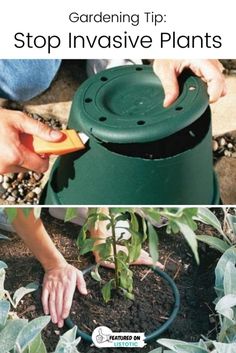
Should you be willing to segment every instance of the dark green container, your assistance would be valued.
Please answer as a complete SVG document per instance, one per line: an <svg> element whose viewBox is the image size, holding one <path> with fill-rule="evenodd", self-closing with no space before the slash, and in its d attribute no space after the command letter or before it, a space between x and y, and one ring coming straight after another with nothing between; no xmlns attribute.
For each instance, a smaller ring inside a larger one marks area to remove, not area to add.
<svg viewBox="0 0 236 353"><path fill-rule="evenodd" d="M104 71L88 79L79 89L74 98L70 114L68 127L85 133L91 137L85 151L74 153L58 158L51 173L49 181L44 191L41 202L45 204L78 205L174 205L219 204L219 195L217 181L214 175L211 143L212 139L211 126L211 116L205 83L198 78L187 73L180 78L180 96L174 104L167 108L163 108L164 93L160 82L150 66L123 66Z"/></svg>

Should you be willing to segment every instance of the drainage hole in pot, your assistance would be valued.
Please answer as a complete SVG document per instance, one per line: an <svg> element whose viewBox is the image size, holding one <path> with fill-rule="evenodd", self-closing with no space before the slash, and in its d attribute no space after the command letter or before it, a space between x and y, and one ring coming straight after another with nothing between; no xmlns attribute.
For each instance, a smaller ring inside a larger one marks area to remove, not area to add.
<svg viewBox="0 0 236 353"><path fill-rule="evenodd" d="M175 110L180 111L184 108L181 106L179 106L175 108Z"/></svg>
<svg viewBox="0 0 236 353"><path fill-rule="evenodd" d="M189 91L193 91L197 88L194 86L190 86L189 89Z"/></svg>
<svg viewBox="0 0 236 353"><path fill-rule="evenodd" d="M108 80L108 78L104 76L103 76L99 79L104 82Z"/></svg>
<svg viewBox="0 0 236 353"><path fill-rule="evenodd" d="M136 124L140 125L144 125L146 122L142 120L136 122L138 123Z"/></svg>
<svg viewBox="0 0 236 353"><path fill-rule="evenodd" d="M138 67L134 70L138 71L142 71L144 69L142 67Z"/></svg>
<svg viewBox="0 0 236 353"><path fill-rule="evenodd" d="M99 121L103 122L107 120L107 118L105 117L101 117L100 116Z"/></svg>
<svg viewBox="0 0 236 353"><path fill-rule="evenodd" d="M92 99L90 98L86 98L85 101L87 103L91 103L92 101Z"/></svg>

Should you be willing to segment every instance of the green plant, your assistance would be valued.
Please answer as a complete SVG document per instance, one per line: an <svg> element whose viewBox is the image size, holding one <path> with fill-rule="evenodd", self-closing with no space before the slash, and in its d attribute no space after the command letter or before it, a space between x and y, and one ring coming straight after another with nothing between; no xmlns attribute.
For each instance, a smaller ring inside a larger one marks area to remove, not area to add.
<svg viewBox="0 0 236 353"><path fill-rule="evenodd" d="M25 287L20 287L14 294L12 298L9 291L4 288L5 277L7 266L3 261L0 261L0 353L47 353L47 350L41 336L41 332L50 321L50 316L42 316L30 321L18 317L16 312L11 310L11 304L15 309L23 296L37 289L38 287L36 283L32 283ZM59 341L54 352L52 353L80 353L76 348L81 338L76 338L76 333L77 327L74 327L59 338Z"/></svg>
<svg viewBox="0 0 236 353"><path fill-rule="evenodd" d="M197 236L197 240L205 243L211 247L223 253L232 246L236 243L236 216L229 213L229 208L221 208L224 213L224 219L222 224L214 214L207 208L199 208L197 215L194 220L200 221L211 226L217 230L219 234L217 236L201 235ZM235 208L234 211L235 213Z"/></svg>
<svg viewBox="0 0 236 353"><path fill-rule="evenodd" d="M102 209L92 208L89 211L88 217L78 236L77 243L80 254L85 254L91 251L97 251L102 262L106 261L113 264L114 268L114 277L109 280L102 288L102 294L106 303L110 300L112 289L121 290L126 297L133 299L133 274L130 268L130 264L139 258L144 241L148 241L149 251L153 261L154 265L159 258L158 245L158 231L153 225L163 226L161 223L164 218L164 226L166 226L166 233L171 234L182 233L192 250L196 260L199 264L199 258L197 248L197 238L195 232L197 225L194 219L198 212L198 208L109 208L107 213L102 212ZM90 236L90 231L95 225L97 221L107 221L106 229L111 233L103 240L98 233L96 240ZM117 238L115 230L119 221L128 221L128 227L119 227L130 234L130 238L124 238L122 234ZM98 263L91 274L94 279L100 282L102 281L99 271L100 263ZM65 221L70 220L76 216L76 209L70 208L66 212ZM123 248L119 248L121 244Z"/></svg>
<svg viewBox="0 0 236 353"><path fill-rule="evenodd" d="M232 353L236 352L236 280L235 282L236 274L236 247L231 247L222 255L215 269L215 288L217 296L215 302L215 309L219 318L219 328L216 340L210 340L204 337L198 343L189 342L185 342L177 340L165 339L159 339L158 343L167 348L167 350L160 347L149 353L191 353Z"/></svg>

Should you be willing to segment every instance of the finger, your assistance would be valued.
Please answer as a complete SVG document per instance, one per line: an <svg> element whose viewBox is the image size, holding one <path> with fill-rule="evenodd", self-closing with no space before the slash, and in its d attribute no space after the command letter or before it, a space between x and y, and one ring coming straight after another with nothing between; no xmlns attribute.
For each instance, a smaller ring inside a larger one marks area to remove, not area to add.
<svg viewBox="0 0 236 353"><path fill-rule="evenodd" d="M223 66L216 60L204 60L206 61L201 61L201 63L196 62L198 63L196 65L192 65L190 66L192 70L195 74L199 76L207 83L209 99L210 103L212 103L218 100L218 99L226 94L226 84L224 76L222 72L223 70Z"/></svg>
<svg viewBox="0 0 236 353"><path fill-rule="evenodd" d="M47 141L60 141L63 137L64 136L62 132L58 130L55 130L51 128L47 125L40 122L31 118L24 114L22 114L22 118L17 122L17 124L19 131L33 135L37 136Z"/></svg>
<svg viewBox="0 0 236 353"><path fill-rule="evenodd" d="M23 168L23 167L12 165L10 166L8 166L7 169L0 173L0 174L15 173L24 173L28 172L28 169Z"/></svg>
<svg viewBox="0 0 236 353"><path fill-rule="evenodd" d="M84 279L83 275L81 271L78 271L77 274L77 287L80 293L84 295L88 294L87 293L86 283Z"/></svg>
<svg viewBox="0 0 236 353"><path fill-rule="evenodd" d="M47 158L42 158L37 154L33 152L28 149L22 144L19 146L22 156L22 160L23 162L21 166L22 167L29 170L32 170L39 173L43 173L48 169L49 165L49 159Z"/></svg>
<svg viewBox="0 0 236 353"><path fill-rule="evenodd" d="M72 303L75 287L72 283L65 289L63 299L63 303L62 318L65 319L69 316L70 311Z"/></svg>
<svg viewBox="0 0 236 353"><path fill-rule="evenodd" d="M48 306L49 293L47 289L45 288L43 288L41 302L42 300L43 310L46 316L47 315L49 314L49 304Z"/></svg>
<svg viewBox="0 0 236 353"><path fill-rule="evenodd" d="M50 292L49 299L49 309L52 321L52 322L56 324L58 322L57 317L56 308L56 304L55 299L56 299L55 295L55 291L54 290Z"/></svg>
<svg viewBox="0 0 236 353"><path fill-rule="evenodd" d="M102 265L100 266L111 269L115 269L115 267L114 263L112 263L108 261L102 261L98 263L100 264L98 265Z"/></svg>
<svg viewBox="0 0 236 353"><path fill-rule="evenodd" d="M163 106L166 107L170 106L177 98L179 95L179 87L177 79L177 75L174 64L173 64L168 61L164 60L162 61L158 61L158 62L154 64L153 68L155 73L159 78L163 86L164 91L165 95Z"/></svg>
<svg viewBox="0 0 236 353"><path fill-rule="evenodd" d="M58 327L63 327L64 321L62 317L63 305L63 290L62 286L58 284L56 292L56 297L55 301L56 303L56 307L57 319Z"/></svg>

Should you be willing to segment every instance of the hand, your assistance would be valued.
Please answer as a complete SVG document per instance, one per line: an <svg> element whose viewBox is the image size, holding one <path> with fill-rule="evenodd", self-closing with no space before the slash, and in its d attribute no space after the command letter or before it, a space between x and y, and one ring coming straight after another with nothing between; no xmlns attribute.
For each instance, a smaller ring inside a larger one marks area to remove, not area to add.
<svg viewBox="0 0 236 353"><path fill-rule="evenodd" d="M65 264L61 266L56 267L46 271L44 277L43 284L42 299L42 303L44 311L46 315L50 314L53 323L58 324L58 327L63 327L64 323L64 319L68 317L72 303L74 293L76 285L81 294L87 294L86 284L84 280L82 272L65 262Z"/></svg>
<svg viewBox="0 0 236 353"><path fill-rule="evenodd" d="M155 73L160 79L162 83L164 89L165 95L163 106L166 107L170 106L177 98L179 95L179 88L177 79L184 69L187 68L191 69L193 73L207 83L210 103L216 102L219 98L224 96L226 93L226 85L223 73L223 67L221 63L217 60L154 60L153 65L153 69Z"/></svg>
<svg viewBox="0 0 236 353"><path fill-rule="evenodd" d="M164 268L164 266L159 262L158 261L154 264L152 259L151 257L145 250L141 249L140 256L139 255L138 259L131 263L131 265L141 265L156 266L163 270ZM102 261L97 251L95 251L93 252L95 259L96 263L104 267L114 269L115 267L114 263L107 261ZM128 252L126 247L121 245L117 245L117 252L121 251L126 253L127 254Z"/></svg>
<svg viewBox="0 0 236 353"><path fill-rule="evenodd" d="M28 149L20 142L20 134L25 133L35 135L45 140L54 142L59 141L63 136L61 132L53 129L44 124L29 117L25 114L21 112L8 110L4 109L0 109L0 122L1 126L0 147L1 154L0 159L0 174L21 172L25 172L28 170L32 170L41 173L45 172L48 168L49 164L49 158L41 158L39 155Z"/></svg>

